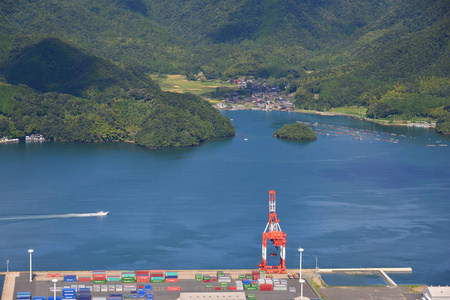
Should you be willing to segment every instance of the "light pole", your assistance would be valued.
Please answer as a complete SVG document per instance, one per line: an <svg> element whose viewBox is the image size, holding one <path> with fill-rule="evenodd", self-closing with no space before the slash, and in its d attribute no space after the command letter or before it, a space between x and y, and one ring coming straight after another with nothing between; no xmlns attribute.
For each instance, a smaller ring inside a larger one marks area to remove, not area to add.
<svg viewBox="0 0 450 300"><path fill-rule="evenodd" d="M7 270L8 273L9 271L9 260L6 260Z"/></svg>
<svg viewBox="0 0 450 300"><path fill-rule="evenodd" d="M33 249L29 249L28 251L30 254L30 282L32 282L32 254L34 251Z"/></svg>
<svg viewBox="0 0 450 300"><path fill-rule="evenodd" d="M303 300L303 285L305 282L305 280L303 279L300 280L301 287L300 300Z"/></svg>
<svg viewBox="0 0 450 300"><path fill-rule="evenodd" d="M54 299L52 300L56 300L56 284L58 281L58 279L54 278L53 277L52 281L54 284Z"/></svg>
<svg viewBox="0 0 450 300"><path fill-rule="evenodd" d="M302 254L304 250L304 249L299 247L298 250L300 254L300 258L299 271L299 282L301 282L302 274Z"/></svg>
<svg viewBox="0 0 450 300"><path fill-rule="evenodd" d="M320 271L319 270L318 263L318 259L319 258L315 257L316 261L316 272Z"/></svg>

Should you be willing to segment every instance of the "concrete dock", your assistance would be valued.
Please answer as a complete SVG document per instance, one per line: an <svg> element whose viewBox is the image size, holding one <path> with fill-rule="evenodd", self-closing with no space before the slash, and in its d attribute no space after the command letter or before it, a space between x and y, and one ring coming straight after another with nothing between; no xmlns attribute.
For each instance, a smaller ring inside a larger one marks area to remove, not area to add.
<svg viewBox="0 0 450 300"><path fill-rule="evenodd" d="M412 272L412 268L337 268L333 269L302 269L302 277L308 280L304 287L303 299L319 299L325 296L327 300L360 299L420 299L422 294L409 291L407 287L398 285L386 274L393 272ZM54 274L58 276L57 290L60 296L60 290L64 287L75 285L93 286L93 282L63 282L63 275L74 275L78 277L92 277L92 271L40 271L34 272L33 282L29 283L29 272L18 272L0 273L0 275L5 275L5 281L1 300L14 300L18 291L29 291L34 296L53 296L52 290L53 286L52 279L48 274ZM195 273L214 275L218 270L165 270L178 272L179 283L156 283L152 284L156 300L177 300L181 293L206 293L219 295L220 292L207 287L205 282L195 282ZM385 278L390 286L362 287L329 287L320 283L320 274L343 273L379 273ZM287 279L289 290L283 291L235 291L243 292L247 295L254 294L255 298L265 300L295 300L300 298L300 286L299 279L289 279L288 274L298 274L299 269L288 269L286 274L273 274L274 278ZM233 281L237 280L240 274L250 274L251 270L244 269L220 270L231 275ZM95 292L93 296L107 297L111 293L118 292ZM107 276L120 276L122 271L106 271ZM177 292L166 290L171 286L178 286L181 290ZM107 282L108 287L114 282ZM223 289L222 292L230 292ZM140 283L144 285L149 283ZM316 287L313 287L310 282Z"/></svg>
<svg viewBox="0 0 450 300"><path fill-rule="evenodd" d="M410 273L412 272L412 268L408 267L404 268L345 268L323 269L317 269L318 273L322 274L343 273L379 273L387 282L391 287L395 287L399 286L385 273Z"/></svg>
<svg viewBox="0 0 450 300"><path fill-rule="evenodd" d="M29 281L30 272L18 272L0 273L0 275L5 275L5 282L1 300L14 300L17 292L26 291L30 292L32 296L53 296L53 286L52 279L58 279L57 286L57 295L61 297L61 289L64 287L81 286L93 286L93 282L63 282L64 275L76 275L78 279L79 277L92 277L92 271L38 271L33 273L33 282ZM179 282L173 283L152 283L155 299L160 300L176 300L180 297L180 293L214 293L218 295L224 292L231 292L226 290L217 291L206 286L209 284L220 286L220 282L197 282L194 274L213 275L219 270L165 270L168 271L178 272L178 276ZM287 280L288 286L287 290L275 291L235 291L247 294L253 294L257 299L268 300L278 299L281 300L294 300L299 298L301 289L299 279L289 279L287 274L271 274L274 278L278 278ZM307 284L303 284L303 290L304 300L320 298L312 287ZM238 280L240 274L251 274L251 270L234 270L220 270L231 275L233 281ZM116 291L112 291L108 289L108 291L97 292L93 292L93 296L106 297L112 293L119 293ZM123 271L106 271L106 276L120 276ZM107 282L103 284L109 288L112 285L122 285L122 282ZM181 291L169 291L168 287L175 287L179 287ZM303 274L312 274L315 270L302 270ZM291 273L298 272L298 270L286 270ZM135 283L138 285L147 285L148 283ZM130 294L121 290L120 294Z"/></svg>

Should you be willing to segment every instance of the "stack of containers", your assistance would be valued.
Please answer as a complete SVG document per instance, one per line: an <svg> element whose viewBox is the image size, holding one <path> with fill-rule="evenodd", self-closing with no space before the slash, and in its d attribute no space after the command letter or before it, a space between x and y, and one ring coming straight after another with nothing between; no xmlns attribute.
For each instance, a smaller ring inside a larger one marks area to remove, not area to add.
<svg viewBox="0 0 450 300"><path fill-rule="evenodd" d="M178 282L178 272L165 272L165 281L168 282Z"/></svg>
<svg viewBox="0 0 450 300"><path fill-rule="evenodd" d="M287 290L287 281L284 280L282 283L278 278L274 278L272 279L273 283L273 290L276 291Z"/></svg>
<svg viewBox="0 0 450 300"><path fill-rule="evenodd" d="M257 291L258 289L258 282L253 280L249 281L251 280L247 280L244 282L244 286L245 290L252 291Z"/></svg>
<svg viewBox="0 0 450 300"><path fill-rule="evenodd" d="M128 292L136 290L136 284L124 284L123 287L123 291Z"/></svg>
<svg viewBox="0 0 450 300"><path fill-rule="evenodd" d="M135 273L134 271L122 271L122 283L134 283L136 282Z"/></svg>
<svg viewBox="0 0 450 300"><path fill-rule="evenodd" d="M29 292L17 292L17 294L16 299L19 300L31 300L31 293Z"/></svg>
<svg viewBox="0 0 450 300"><path fill-rule="evenodd" d="M62 299L76 299L76 292L75 288L64 288L62 291Z"/></svg>
<svg viewBox="0 0 450 300"><path fill-rule="evenodd" d="M153 290L151 285L146 285L145 287L146 299L149 300L153 300Z"/></svg>
<svg viewBox="0 0 450 300"><path fill-rule="evenodd" d="M258 280L259 284L259 290L262 291L273 291L273 284L271 280L268 283L265 278L264 280L262 278Z"/></svg>
<svg viewBox="0 0 450 300"><path fill-rule="evenodd" d="M93 283L106 283L106 272L104 271L93 271Z"/></svg>
<svg viewBox="0 0 450 300"><path fill-rule="evenodd" d="M244 285L244 289L246 289L250 287L250 280L248 279L243 279L242 282Z"/></svg>
<svg viewBox="0 0 450 300"><path fill-rule="evenodd" d="M203 278L202 274L197 273L196 275L195 273L195 278L197 282L199 282L203 280Z"/></svg>
<svg viewBox="0 0 450 300"><path fill-rule="evenodd" d="M121 294L110 294L107 299L110 300L122 300L123 298Z"/></svg>
<svg viewBox="0 0 450 300"><path fill-rule="evenodd" d="M78 290L78 294L77 299L80 300L91 300L91 292L89 288L79 288Z"/></svg>
<svg viewBox="0 0 450 300"><path fill-rule="evenodd" d="M164 283L165 280L164 275L164 271L160 270L151 270L150 273L150 282L153 283Z"/></svg>
<svg viewBox="0 0 450 300"><path fill-rule="evenodd" d="M207 274L205 275L203 275L203 282L211 282L211 276Z"/></svg>
<svg viewBox="0 0 450 300"><path fill-rule="evenodd" d="M264 270L259 270L259 274L260 278L265 279L266 277L266 271Z"/></svg>
<svg viewBox="0 0 450 300"><path fill-rule="evenodd" d="M136 276L136 282L141 283L146 282L150 282L150 278L149 273L148 271L137 271L135 272Z"/></svg>
<svg viewBox="0 0 450 300"><path fill-rule="evenodd" d="M66 282L73 282L77 281L76 275L64 275L64 279L62 279Z"/></svg>
<svg viewBox="0 0 450 300"><path fill-rule="evenodd" d="M218 273L218 281L222 283L223 282L227 283L231 282L231 274L228 273L226 274L222 272L221 272L220 276Z"/></svg>
<svg viewBox="0 0 450 300"><path fill-rule="evenodd" d="M260 279L260 275L259 270L252 270L252 278L253 280L257 280Z"/></svg>
<svg viewBox="0 0 450 300"><path fill-rule="evenodd" d="M244 290L243 282L239 280L237 280L236 283L236 290Z"/></svg>

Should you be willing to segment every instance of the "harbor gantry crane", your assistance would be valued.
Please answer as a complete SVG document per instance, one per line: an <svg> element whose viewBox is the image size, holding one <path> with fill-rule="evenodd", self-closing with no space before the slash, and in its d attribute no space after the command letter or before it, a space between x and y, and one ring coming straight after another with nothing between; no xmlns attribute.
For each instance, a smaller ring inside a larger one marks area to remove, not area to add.
<svg viewBox="0 0 450 300"><path fill-rule="evenodd" d="M268 273L286 273L285 255L286 243L286 233L282 232L276 212L276 194L274 190L269 190L269 220L267 224L263 233L262 246L262 261L259 265L260 270L264 270ZM270 240L273 244L279 251L280 265L276 266L267 266L267 240Z"/></svg>

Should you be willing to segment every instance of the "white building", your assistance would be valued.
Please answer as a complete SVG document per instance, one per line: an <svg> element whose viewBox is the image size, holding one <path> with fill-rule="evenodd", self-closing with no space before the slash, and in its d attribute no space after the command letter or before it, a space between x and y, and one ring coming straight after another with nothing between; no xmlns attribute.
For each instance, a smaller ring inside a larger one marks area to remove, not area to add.
<svg viewBox="0 0 450 300"><path fill-rule="evenodd" d="M425 287L423 293L423 300L450 300L450 287L448 286L431 286L429 287Z"/></svg>

